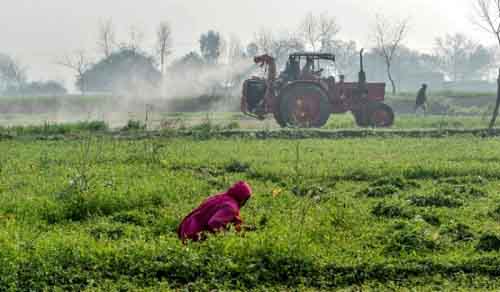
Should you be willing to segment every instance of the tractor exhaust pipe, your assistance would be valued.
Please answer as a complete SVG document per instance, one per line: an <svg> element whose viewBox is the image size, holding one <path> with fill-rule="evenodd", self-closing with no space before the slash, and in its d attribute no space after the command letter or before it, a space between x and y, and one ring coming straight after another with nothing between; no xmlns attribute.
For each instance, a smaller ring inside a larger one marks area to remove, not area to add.
<svg viewBox="0 0 500 292"><path fill-rule="evenodd" d="M358 85L360 92L365 92L366 90L366 74L364 70L363 54L364 50L365 49L361 49L360 54L360 71L358 77Z"/></svg>
<svg viewBox="0 0 500 292"><path fill-rule="evenodd" d="M363 72L364 70L363 59L363 55L364 49L361 49L360 54L360 69L361 67L360 71Z"/></svg>

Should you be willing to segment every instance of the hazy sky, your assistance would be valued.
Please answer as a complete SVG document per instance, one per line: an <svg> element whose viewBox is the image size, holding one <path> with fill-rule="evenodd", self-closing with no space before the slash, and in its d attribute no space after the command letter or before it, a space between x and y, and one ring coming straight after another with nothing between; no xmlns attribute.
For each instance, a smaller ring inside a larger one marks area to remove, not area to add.
<svg viewBox="0 0 500 292"><path fill-rule="evenodd" d="M478 40L489 43L490 37L471 24L473 0L310 0L306 1L282 0L87 0L1 0L0 13L0 51L14 56L22 61L29 69L29 74L32 79L63 79L69 87L73 84L71 72L54 65L56 59L64 54L83 48L96 55L95 42L99 20L112 18L119 39L126 39L132 25L147 33L146 46L152 46L156 27L160 21L167 20L171 22L174 34L176 55L179 55L198 48L197 41L201 33L210 29L217 29L227 36L233 34L238 35L245 42L250 40L254 32L264 28L275 30L290 30L296 27L302 17L309 11L320 14L323 10L336 17L341 27L341 38L352 39L366 47L370 46L370 31L376 13L382 13L386 15L411 18L411 29L407 44L412 47L427 50L432 48L434 39L447 33L463 32Z"/></svg>

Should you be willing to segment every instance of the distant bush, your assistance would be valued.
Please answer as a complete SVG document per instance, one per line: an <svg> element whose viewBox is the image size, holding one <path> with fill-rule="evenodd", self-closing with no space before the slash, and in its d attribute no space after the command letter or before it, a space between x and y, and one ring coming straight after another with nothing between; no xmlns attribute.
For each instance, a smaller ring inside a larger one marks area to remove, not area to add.
<svg viewBox="0 0 500 292"><path fill-rule="evenodd" d="M222 130L221 126L213 123L210 117L207 114L207 116L202 123L194 126L190 129L193 133L193 138L198 139L205 140L213 138L216 138L218 133Z"/></svg>
<svg viewBox="0 0 500 292"><path fill-rule="evenodd" d="M104 121L83 121L85 122L70 123L58 124L46 123L42 125L21 126L17 126L6 128L5 127L3 131L19 136L34 135L63 135L72 133L87 132L97 132L110 130L108 126Z"/></svg>
<svg viewBox="0 0 500 292"><path fill-rule="evenodd" d="M63 96L67 94L67 90L64 85L57 81L38 81L34 82L31 82L24 85L16 91L12 92L6 91L4 94L8 96L14 96L18 95L27 96Z"/></svg>
<svg viewBox="0 0 500 292"><path fill-rule="evenodd" d="M128 120L127 124L122 128L122 131L142 131L146 129L146 125L143 122L135 120Z"/></svg>

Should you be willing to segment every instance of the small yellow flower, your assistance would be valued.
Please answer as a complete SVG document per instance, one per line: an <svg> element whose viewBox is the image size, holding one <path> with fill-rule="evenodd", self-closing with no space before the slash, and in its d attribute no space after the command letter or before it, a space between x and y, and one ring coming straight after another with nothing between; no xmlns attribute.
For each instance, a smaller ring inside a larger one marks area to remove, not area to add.
<svg viewBox="0 0 500 292"><path fill-rule="evenodd" d="M277 188L273 190L272 193L273 198L275 198L280 195L283 191L281 188Z"/></svg>

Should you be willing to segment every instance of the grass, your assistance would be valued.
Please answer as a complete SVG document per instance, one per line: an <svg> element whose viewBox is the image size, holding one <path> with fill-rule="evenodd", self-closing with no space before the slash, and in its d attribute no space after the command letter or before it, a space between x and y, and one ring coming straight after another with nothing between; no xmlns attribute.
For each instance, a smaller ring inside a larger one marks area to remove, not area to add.
<svg viewBox="0 0 500 292"><path fill-rule="evenodd" d="M360 290L500 290L498 275L500 241L499 214L500 156L498 139L471 136L432 138L353 138L332 140L316 139L289 139L307 137L309 131L274 132L274 123L250 121L238 113L162 113L156 127L160 132L149 135L145 130L144 119L137 117L112 128L103 121L78 122L67 124L50 123L34 114L2 117L15 126L0 128L0 291L209 291ZM214 236L204 243L181 246L174 232L180 220L207 195L220 191L238 179L249 180L256 194L243 212L244 219L257 228L243 236L230 232L224 236ZM432 116L398 115L394 129L412 131L483 128L488 123L482 116ZM351 115L333 115L325 130L357 130ZM234 139L222 138L225 131L259 130ZM17 126L17 121L27 119L31 125ZM190 138L179 138L180 131L190 133ZM49 98L41 103L52 106ZM94 97L87 102L101 102Z"/></svg>
<svg viewBox="0 0 500 292"><path fill-rule="evenodd" d="M247 119L236 113L211 114L210 120L207 120L205 113L189 114L181 113L164 114L152 122L147 130L183 130L206 131L210 132L228 130L249 130L266 131L280 129L274 121L270 120L263 122ZM100 120L90 120L83 122L78 121L66 123L50 122L47 116L29 116L21 116L17 115L4 121L6 125L2 126L0 121L0 133L8 132L14 135L46 134L63 134L71 132L84 131L88 130L93 131L118 130L122 129L131 130L143 130L145 123L140 117L123 121L110 123ZM420 116L404 114L396 115L395 125L390 130L431 130L454 129L484 129L490 123L487 118L479 116L454 116L438 115ZM341 115L332 115L326 126L321 129L325 130L360 130L351 114L343 114Z"/></svg>
<svg viewBox="0 0 500 292"><path fill-rule="evenodd" d="M482 92L464 91L442 90L439 90L435 91L429 91L429 96L440 97L465 98L469 98L486 97L484 96L492 97L496 97L496 92ZM402 97L415 98L416 96L416 92L401 92L397 94L397 97Z"/></svg>
<svg viewBox="0 0 500 292"><path fill-rule="evenodd" d="M78 140L42 141L17 139L0 141L0 291L52 290L111 291L125 290L146 291L199 290L254 290L259 291L357 289L411 289L431 291L438 287L448 290L500 289L498 277L500 230L498 223L500 168L500 140L468 137L439 139L377 138L330 140L305 139L300 141L273 139L210 139L204 140L169 138L126 140L92 136ZM256 194L243 211L243 218L257 229L242 236L231 232L223 236L214 236L204 243L182 246L176 237L175 229L183 216L210 194L221 191L238 179L249 180ZM366 191L378 188L391 191L389 195L366 195Z"/></svg>
<svg viewBox="0 0 500 292"><path fill-rule="evenodd" d="M80 122L59 124L55 123L46 123L40 126L36 125L22 126L0 127L0 134L4 133L7 134L13 134L17 136L54 135L63 135L79 133L86 132L105 132L109 130L108 126L105 122L101 121L89 121L87 122Z"/></svg>
<svg viewBox="0 0 500 292"><path fill-rule="evenodd" d="M211 98L204 97L196 98L179 98L166 100L159 98L129 98L109 96L78 96L47 97L0 97L0 125L20 125L42 124L48 121L52 123L73 122L84 120L105 120L114 128L123 127L128 119L144 121L145 109L150 108L149 115L154 119L157 127L166 119L184 119L189 127L200 123L206 114L198 112L214 111L213 101L219 100L219 97ZM483 126L487 124L485 117L491 114L495 99L492 93L439 91L429 93L430 112L440 116L431 117L420 123L421 118L414 118L414 115L405 115L413 112L416 93L401 93L396 96L387 96L386 102L394 108L397 113L396 127L401 128L415 127L432 128L454 127L452 128ZM246 119L242 114L238 113L239 97L233 97L235 113L229 113L217 112L213 114L214 122L228 124L224 126L250 128L262 127L263 123ZM332 119L336 123L329 123L328 128L342 128L355 127L350 115L346 118L335 115ZM270 123L275 127L275 123Z"/></svg>

